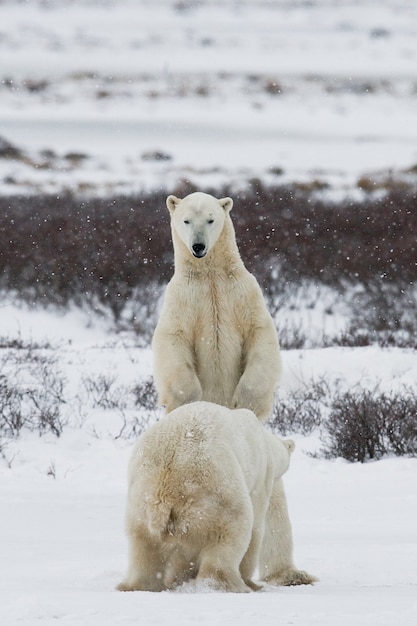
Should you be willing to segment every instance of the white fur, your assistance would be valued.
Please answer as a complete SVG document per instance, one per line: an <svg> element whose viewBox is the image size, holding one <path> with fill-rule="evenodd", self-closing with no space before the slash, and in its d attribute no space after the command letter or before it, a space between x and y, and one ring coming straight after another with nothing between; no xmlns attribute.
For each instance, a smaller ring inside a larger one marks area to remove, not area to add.
<svg viewBox="0 0 417 626"><path fill-rule="evenodd" d="M167 202L170 211L175 258L175 273L167 287L162 312L154 334L153 342L155 382L161 403L168 412L183 404L199 400L206 400L232 408L250 408L261 419L266 419L272 408L274 390L280 374L280 356L277 334L256 278L245 269L236 245L234 231L229 213L233 203L230 198L217 199L207 194L196 192L181 200L169 195ZM204 255L197 259L192 252L195 244L204 245Z"/></svg>
<svg viewBox="0 0 417 626"><path fill-rule="evenodd" d="M153 337L154 377L160 401L168 413L183 404L201 400L217 403L231 409L244 408L252 410L260 420L265 420L270 414L273 404L274 391L280 375L280 352L276 330L255 277L247 271L239 255L230 214L233 203L231 198L217 199L205 193L195 192L181 200L172 195L167 198L167 206L170 213L175 262L174 274L167 287L162 312ZM292 532L282 480L276 478L267 519L267 529L260 555L259 568L261 578L273 584L308 584L317 579L294 567ZM195 257L193 247L196 243L204 245L199 258Z"/></svg>
<svg viewBox="0 0 417 626"><path fill-rule="evenodd" d="M264 533L265 520L274 481L286 471L294 444L291 440L284 441L267 432L252 412L244 409L232 410L211 403L197 402L178 408L141 435L133 451L129 467L129 485L127 511L127 530L129 542L129 566L126 580L118 586L120 590L135 590L158 591L172 588L188 580L208 581L213 588L236 592L244 592L259 588L252 581Z"/></svg>

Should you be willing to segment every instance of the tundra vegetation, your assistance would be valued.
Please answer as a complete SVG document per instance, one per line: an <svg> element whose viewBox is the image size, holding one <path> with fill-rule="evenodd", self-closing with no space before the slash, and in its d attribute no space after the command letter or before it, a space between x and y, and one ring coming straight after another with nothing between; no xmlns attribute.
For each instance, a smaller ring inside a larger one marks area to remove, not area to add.
<svg viewBox="0 0 417 626"><path fill-rule="evenodd" d="M226 187L205 190L218 197L234 197L233 217L239 249L246 265L262 286L284 350L334 346L371 346L417 349L417 242L416 188L392 180L382 189L360 180L361 199L332 200L322 195L315 186L293 185L270 187L255 179L239 192ZM177 189L108 198L40 195L31 197L16 196L0 197L0 288L3 300L23 302L31 307L55 307L61 310L77 306L110 320L116 333L133 333L138 347L148 347L157 320L160 298L173 270L173 254L165 197L172 192L181 197L195 190L188 181L180 182ZM410 387L391 394L357 387L347 391L336 386L329 390L327 381L319 381L283 398L278 391L270 427L283 435L296 432L306 434L318 428L323 444L320 454L326 457L341 456L351 461L363 461L388 454L417 455L417 395ZM66 424L62 408L70 401L64 377L57 366L54 346L36 345L14 337L0 337L0 449L4 457L8 438L18 437L23 429L60 436ZM157 412L153 380L142 380L130 389L120 387L116 379L92 375L84 381L84 392L91 403L105 410L118 410L123 419L120 437L136 437ZM327 321L321 332L311 335L301 320L306 312L314 316L324 293L328 299L323 315ZM345 323L334 331L328 321L342 313Z"/></svg>

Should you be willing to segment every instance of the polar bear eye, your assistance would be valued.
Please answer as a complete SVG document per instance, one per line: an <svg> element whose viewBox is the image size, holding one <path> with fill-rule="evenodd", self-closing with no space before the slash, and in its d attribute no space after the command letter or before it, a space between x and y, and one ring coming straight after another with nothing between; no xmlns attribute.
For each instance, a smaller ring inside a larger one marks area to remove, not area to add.
<svg viewBox="0 0 417 626"><path fill-rule="evenodd" d="M189 220L185 219L184 221L185 222L183 223L188 225L190 223Z"/></svg>
<svg viewBox="0 0 417 626"><path fill-rule="evenodd" d="M210 224L214 223L214 219L210 219L206 221L208 222L206 223Z"/></svg>

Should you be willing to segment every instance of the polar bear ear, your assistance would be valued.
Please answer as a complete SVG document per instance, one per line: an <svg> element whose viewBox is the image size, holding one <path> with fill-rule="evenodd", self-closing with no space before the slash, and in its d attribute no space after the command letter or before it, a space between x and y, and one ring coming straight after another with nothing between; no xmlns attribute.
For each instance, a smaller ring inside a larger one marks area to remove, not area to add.
<svg viewBox="0 0 417 626"><path fill-rule="evenodd" d="M294 451L295 447L295 443L293 440L289 439L283 441L288 449L289 453L291 453Z"/></svg>
<svg viewBox="0 0 417 626"><path fill-rule="evenodd" d="M232 198L228 197L226 197L218 200L220 204L227 213L231 210L233 205L233 201Z"/></svg>
<svg viewBox="0 0 417 626"><path fill-rule="evenodd" d="M173 195L169 195L166 200L166 205L171 214L175 209L180 202L181 201L180 199Z"/></svg>

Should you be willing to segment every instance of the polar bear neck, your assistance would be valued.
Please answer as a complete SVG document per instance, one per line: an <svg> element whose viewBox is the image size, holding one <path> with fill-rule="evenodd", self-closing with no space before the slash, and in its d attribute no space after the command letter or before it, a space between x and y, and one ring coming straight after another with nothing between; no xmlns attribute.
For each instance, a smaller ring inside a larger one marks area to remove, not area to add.
<svg viewBox="0 0 417 626"><path fill-rule="evenodd" d="M213 247L204 258L200 259L193 257L189 250L177 234L174 227L172 227L172 234L174 246L174 253L175 271L186 274L189 277L206 277L212 275L218 276L223 274L229 277L235 277L241 273L246 271L237 246L236 241L234 228L229 215L227 215L221 235Z"/></svg>

